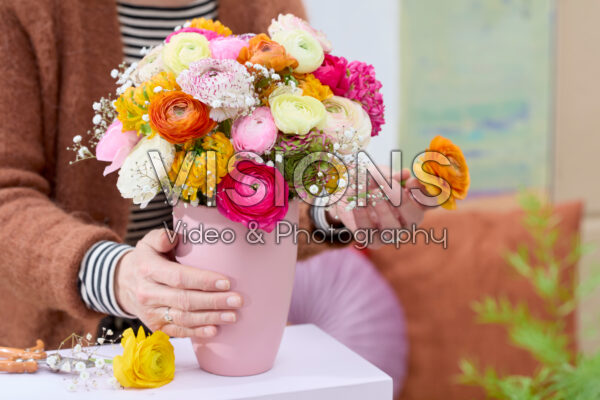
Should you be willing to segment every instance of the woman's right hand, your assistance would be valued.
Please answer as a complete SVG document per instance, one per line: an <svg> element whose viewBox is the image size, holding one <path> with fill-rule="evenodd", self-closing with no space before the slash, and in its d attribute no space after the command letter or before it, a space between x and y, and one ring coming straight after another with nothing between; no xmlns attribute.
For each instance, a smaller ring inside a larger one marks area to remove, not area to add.
<svg viewBox="0 0 600 400"><path fill-rule="evenodd" d="M133 250L122 256L115 273L115 292L118 303L125 312L135 315L152 331L160 330L172 337L211 337L217 334L217 325L235 323L237 316L235 310L242 306L242 297L237 293L229 291L231 284L227 277L214 272L183 265L169 260L166 256L175 246L177 242L171 243L165 229L158 229L150 232L141 239ZM167 309L172 321L165 319Z"/></svg>

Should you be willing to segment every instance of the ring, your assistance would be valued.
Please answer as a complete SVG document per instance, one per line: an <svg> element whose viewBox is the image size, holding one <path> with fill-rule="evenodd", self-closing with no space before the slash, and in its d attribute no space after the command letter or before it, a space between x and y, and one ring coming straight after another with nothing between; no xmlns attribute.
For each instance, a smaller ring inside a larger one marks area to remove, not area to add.
<svg viewBox="0 0 600 400"><path fill-rule="evenodd" d="M173 317L169 314L170 307L167 306L166 310L163 317L165 321L170 323L171 322L173 321Z"/></svg>

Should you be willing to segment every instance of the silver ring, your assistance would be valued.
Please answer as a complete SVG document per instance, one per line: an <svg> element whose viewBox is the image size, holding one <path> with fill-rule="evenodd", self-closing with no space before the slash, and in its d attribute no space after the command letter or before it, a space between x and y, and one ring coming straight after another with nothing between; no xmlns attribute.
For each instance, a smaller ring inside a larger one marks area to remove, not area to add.
<svg viewBox="0 0 600 400"><path fill-rule="evenodd" d="M169 323L173 321L173 317L169 314L170 307L167 306L166 310L163 317L165 321Z"/></svg>

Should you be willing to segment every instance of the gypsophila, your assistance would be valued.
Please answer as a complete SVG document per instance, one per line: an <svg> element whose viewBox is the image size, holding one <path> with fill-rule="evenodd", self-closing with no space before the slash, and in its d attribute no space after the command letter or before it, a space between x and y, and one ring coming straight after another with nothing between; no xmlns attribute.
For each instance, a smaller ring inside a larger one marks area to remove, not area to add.
<svg viewBox="0 0 600 400"><path fill-rule="evenodd" d="M108 97L100 99L91 106L95 112L93 119L94 128L86 132L87 142L86 144L82 135L76 135L73 139L73 144L66 149L69 150L74 151L76 155L75 160L70 162L70 164L95 157L93 150L109 126L117 116L113 103L113 100L110 94Z"/></svg>

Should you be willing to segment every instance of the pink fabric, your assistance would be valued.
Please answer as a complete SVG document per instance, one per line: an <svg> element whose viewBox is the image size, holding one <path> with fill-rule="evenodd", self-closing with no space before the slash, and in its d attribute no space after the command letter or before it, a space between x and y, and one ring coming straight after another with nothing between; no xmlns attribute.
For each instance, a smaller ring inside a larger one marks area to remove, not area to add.
<svg viewBox="0 0 600 400"><path fill-rule="evenodd" d="M316 325L385 372L393 378L395 394L399 393L406 373L408 346L405 333L404 314L392 289L367 258L352 248L328 251L305 261L298 262L297 266L290 313L288 319L292 324L311 323Z"/></svg>

